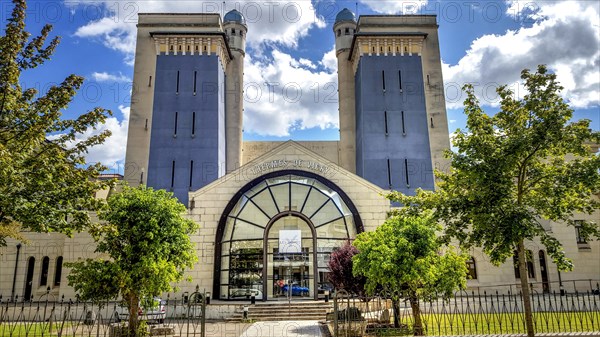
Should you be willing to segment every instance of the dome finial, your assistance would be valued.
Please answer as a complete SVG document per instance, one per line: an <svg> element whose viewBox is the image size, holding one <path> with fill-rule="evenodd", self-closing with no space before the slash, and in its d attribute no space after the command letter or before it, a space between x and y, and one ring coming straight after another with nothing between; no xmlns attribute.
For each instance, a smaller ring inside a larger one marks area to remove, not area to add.
<svg viewBox="0 0 600 337"><path fill-rule="evenodd" d="M347 8L343 8L336 16L335 22L348 21L356 22L355 16L354 13Z"/></svg>
<svg viewBox="0 0 600 337"><path fill-rule="evenodd" d="M246 25L246 21L243 15L238 10L234 9L225 14L223 21L224 22L234 22Z"/></svg>

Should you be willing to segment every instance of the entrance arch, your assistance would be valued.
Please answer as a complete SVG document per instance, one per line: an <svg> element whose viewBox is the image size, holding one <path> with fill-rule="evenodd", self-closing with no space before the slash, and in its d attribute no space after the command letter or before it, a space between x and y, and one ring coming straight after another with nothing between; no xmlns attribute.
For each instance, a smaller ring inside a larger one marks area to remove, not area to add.
<svg viewBox="0 0 600 337"><path fill-rule="evenodd" d="M264 300L282 295L281 289L277 290L281 283L290 283L286 290L299 297L317 298L320 286L326 282L328 257L333 250L363 231L362 222L355 207L345 193L331 181L312 173L298 170L287 170L269 173L253 180L237 192L227 205L220 219L215 242L215 272L213 291L215 299L245 299L251 296Z"/></svg>

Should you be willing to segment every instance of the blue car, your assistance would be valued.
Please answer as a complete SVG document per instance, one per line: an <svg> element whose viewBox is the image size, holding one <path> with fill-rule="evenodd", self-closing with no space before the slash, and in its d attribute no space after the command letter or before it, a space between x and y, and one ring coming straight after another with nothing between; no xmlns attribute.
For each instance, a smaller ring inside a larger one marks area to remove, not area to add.
<svg viewBox="0 0 600 337"><path fill-rule="evenodd" d="M292 285L291 292L292 290L292 296L305 296L309 294L309 289L308 287L304 287L297 285ZM282 288L283 293L287 293L288 291L288 285L284 285Z"/></svg>

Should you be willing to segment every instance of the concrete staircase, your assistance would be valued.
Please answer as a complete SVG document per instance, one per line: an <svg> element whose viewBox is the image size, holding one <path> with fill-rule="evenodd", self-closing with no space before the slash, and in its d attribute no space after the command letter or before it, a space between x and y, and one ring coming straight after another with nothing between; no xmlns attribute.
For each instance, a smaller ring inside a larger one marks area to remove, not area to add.
<svg viewBox="0 0 600 337"><path fill-rule="evenodd" d="M272 302L258 302L254 305L248 305L248 319L256 321L275 321L298 320L325 320L327 312L333 312L333 301L327 303L322 300L320 301L293 301L290 303L282 301ZM229 320L232 321L243 321L243 304Z"/></svg>

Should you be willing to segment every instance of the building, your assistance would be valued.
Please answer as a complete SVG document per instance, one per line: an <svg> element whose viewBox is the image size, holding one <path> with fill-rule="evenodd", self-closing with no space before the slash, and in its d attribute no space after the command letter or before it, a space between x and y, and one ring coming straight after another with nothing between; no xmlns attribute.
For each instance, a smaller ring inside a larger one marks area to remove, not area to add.
<svg viewBox="0 0 600 337"><path fill-rule="evenodd" d="M450 147L444 95L436 17L425 15L390 16L368 15L357 18L346 8L337 15L333 28L338 64L340 141L243 142L242 138L243 74L246 35L251 34L241 13L233 9L222 18L217 14L140 14L139 18L132 101L124 178L131 185L143 184L171 191L188 207L188 216L202 226L192 238L197 247L199 262L189 273L194 282L179 285L184 290L192 290L197 285L212 292L212 298L227 300L245 298L249 292L266 301L281 296L277 283L290 282L301 287L297 297L317 298L327 279L327 264L330 253L359 232L373 230L384 221L391 204L380 195L391 189L413 194L416 188L434 189L433 169L448 167L442 152ZM73 297L73 290L65 284L65 272L51 272L59 263L93 255L93 240L84 232L69 240L57 234L31 233L32 246L14 255L15 245L6 247L0 275L0 293L23 293L29 285L31 294L44 293L48 286L53 294ZM559 279L568 288L568 280L598 280L599 242L579 243L574 228L548 225L562 241L568 255L575 260L576 272L560 275L539 244L531 241L527 246L533 253L530 276L540 290L557 289ZM470 267L474 279L468 281L471 288L515 284L514 267L508 262L500 267L493 267L482 252L474 251ZM50 286L47 280L50 274L59 281Z"/></svg>

